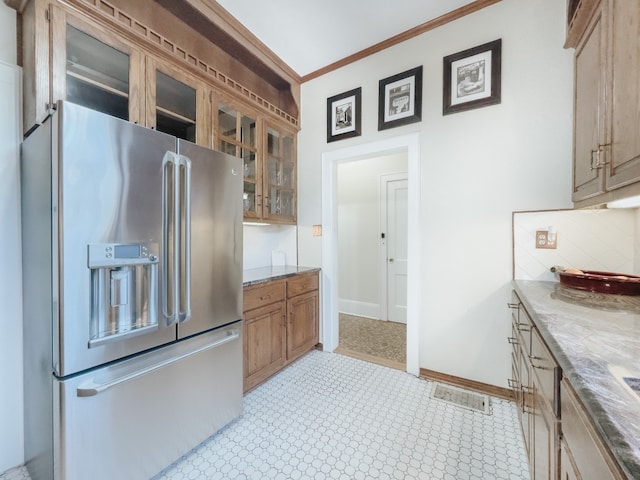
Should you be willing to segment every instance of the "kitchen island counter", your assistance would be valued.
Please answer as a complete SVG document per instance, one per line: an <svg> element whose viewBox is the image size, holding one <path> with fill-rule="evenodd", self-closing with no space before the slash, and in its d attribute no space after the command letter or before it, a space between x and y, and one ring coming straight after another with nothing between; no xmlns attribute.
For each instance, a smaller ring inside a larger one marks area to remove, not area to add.
<svg viewBox="0 0 640 480"><path fill-rule="evenodd" d="M620 370L625 371L636 377L640 376L640 309L636 304L636 298L579 292L575 295L557 282L513 280L514 288L562 370L563 377L567 378L590 415L597 430L622 468L630 478L640 478L640 397L624 387L620 376L611 372ZM585 299L592 306L585 306Z"/></svg>
<svg viewBox="0 0 640 480"><path fill-rule="evenodd" d="M295 266L285 265L287 266L271 266L246 269L243 272L243 286L245 287L289 277L300 274L316 272L320 271L320 268L315 267Z"/></svg>

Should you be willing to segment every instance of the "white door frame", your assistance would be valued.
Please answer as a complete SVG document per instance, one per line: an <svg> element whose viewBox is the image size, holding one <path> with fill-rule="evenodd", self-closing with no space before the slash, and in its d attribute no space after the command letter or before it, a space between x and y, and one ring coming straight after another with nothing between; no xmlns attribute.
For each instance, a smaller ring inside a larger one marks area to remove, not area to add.
<svg viewBox="0 0 640 480"><path fill-rule="evenodd" d="M385 232L386 238L382 241L384 239L379 239L380 243L379 261L380 267L380 309L379 318L385 320L389 320L388 302L389 290L389 284L388 271L389 267L388 258L388 239L389 235L388 216L388 202L387 193L388 183L401 180L408 180L407 171L401 173L383 174L380 178L379 196L380 200L380 220L381 232Z"/></svg>
<svg viewBox="0 0 640 480"><path fill-rule="evenodd" d="M322 153L322 223L323 227L322 244L322 342L326 350L333 351L338 345L338 235L337 190L337 164L402 151L407 152L408 180L408 280L407 303L407 372L419 376L419 333L421 278L420 263L421 230L420 221L421 188L420 179L420 151L419 132Z"/></svg>

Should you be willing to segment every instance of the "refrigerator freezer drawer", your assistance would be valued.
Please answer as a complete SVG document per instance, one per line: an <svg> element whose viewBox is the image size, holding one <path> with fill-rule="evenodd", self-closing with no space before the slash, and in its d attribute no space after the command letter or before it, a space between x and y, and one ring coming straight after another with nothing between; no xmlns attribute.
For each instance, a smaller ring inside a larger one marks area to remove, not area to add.
<svg viewBox="0 0 640 480"><path fill-rule="evenodd" d="M54 384L54 408L61 412L61 418L56 420L54 441L56 479L74 480L83 479L150 478L242 413L242 323L238 322L228 327L210 332L150 353L64 381Z"/></svg>

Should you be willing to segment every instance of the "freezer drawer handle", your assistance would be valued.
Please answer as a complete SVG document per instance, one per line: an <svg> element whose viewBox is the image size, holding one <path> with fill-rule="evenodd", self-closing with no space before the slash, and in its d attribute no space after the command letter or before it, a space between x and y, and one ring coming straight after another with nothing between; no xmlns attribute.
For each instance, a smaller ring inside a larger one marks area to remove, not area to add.
<svg viewBox="0 0 640 480"><path fill-rule="evenodd" d="M167 366L204 351L221 346L225 344L238 339L240 336L239 330L229 330L226 337L205 345L199 348L181 355L171 358L159 363L124 376L117 379L111 382L100 385L93 385L81 386L77 388L77 397L88 397L95 396L113 387Z"/></svg>

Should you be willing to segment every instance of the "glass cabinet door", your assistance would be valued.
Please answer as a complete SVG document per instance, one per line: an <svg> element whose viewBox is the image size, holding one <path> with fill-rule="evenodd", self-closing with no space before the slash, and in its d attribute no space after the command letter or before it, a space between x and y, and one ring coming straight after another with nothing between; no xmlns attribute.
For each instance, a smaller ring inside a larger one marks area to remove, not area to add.
<svg viewBox="0 0 640 480"><path fill-rule="evenodd" d="M155 84L156 89L155 102L155 128L159 131L196 143L196 89L156 69Z"/></svg>
<svg viewBox="0 0 640 480"><path fill-rule="evenodd" d="M276 219L295 223L296 217L296 174L295 151L295 142L292 134L279 131L268 126L266 137L267 146L266 153L266 175L265 188L267 192L267 206L264 218Z"/></svg>
<svg viewBox="0 0 640 480"><path fill-rule="evenodd" d="M244 181L243 202L244 218L256 219L261 217L262 203L262 192L260 187L261 173L258 166L257 145L257 124L255 118L240 112L225 103L219 103L217 109L217 149L223 152L243 159L243 171Z"/></svg>
<svg viewBox="0 0 640 480"><path fill-rule="evenodd" d="M129 81L130 55L121 51L70 25L66 25L66 93L65 98L70 101L114 116L122 119L129 120Z"/></svg>

